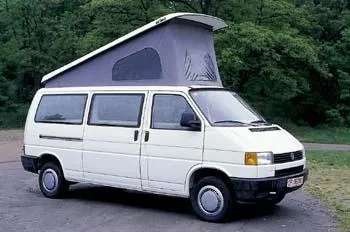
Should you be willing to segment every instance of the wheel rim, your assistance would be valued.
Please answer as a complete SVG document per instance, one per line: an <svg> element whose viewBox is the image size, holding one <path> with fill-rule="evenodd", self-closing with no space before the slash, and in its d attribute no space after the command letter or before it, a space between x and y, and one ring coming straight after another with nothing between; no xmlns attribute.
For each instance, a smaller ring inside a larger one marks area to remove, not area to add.
<svg viewBox="0 0 350 232"><path fill-rule="evenodd" d="M218 215L223 209L224 205L224 198L220 190L214 186L209 185L201 188L198 194L197 199L198 204L201 210L206 214L212 216Z"/></svg>
<svg viewBox="0 0 350 232"><path fill-rule="evenodd" d="M53 192L57 189L58 185L58 177L56 172L52 169L46 169L43 174L42 179L42 184L45 190L49 192Z"/></svg>

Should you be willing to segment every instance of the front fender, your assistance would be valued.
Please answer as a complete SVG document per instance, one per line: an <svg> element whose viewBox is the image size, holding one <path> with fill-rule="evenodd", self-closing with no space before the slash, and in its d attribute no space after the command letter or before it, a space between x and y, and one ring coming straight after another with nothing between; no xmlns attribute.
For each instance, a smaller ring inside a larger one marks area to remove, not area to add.
<svg viewBox="0 0 350 232"><path fill-rule="evenodd" d="M213 164L200 164L193 166L188 172L186 176L185 185L185 193L188 197L190 194L190 181L193 174L197 171L201 169L212 169L216 171L219 171L223 173L227 176L229 177L229 172L225 168L219 167Z"/></svg>

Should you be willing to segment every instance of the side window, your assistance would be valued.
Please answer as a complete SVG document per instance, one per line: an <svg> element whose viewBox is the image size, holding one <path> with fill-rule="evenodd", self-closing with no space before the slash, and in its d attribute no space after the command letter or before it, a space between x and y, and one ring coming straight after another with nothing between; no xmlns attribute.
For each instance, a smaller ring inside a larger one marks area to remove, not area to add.
<svg viewBox="0 0 350 232"><path fill-rule="evenodd" d="M186 50L185 57L185 76L186 80L191 81L211 81L216 82L218 78L217 77L217 72L212 58L209 53L200 51L196 51Z"/></svg>
<svg viewBox="0 0 350 232"><path fill-rule="evenodd" d="M95 94L93 97L90 112L88 124L91 125L121 126L128 127L139 127L141 119L141 114L144 96L143 94Z"/></svg>
<svg viewBox="0 0 350 232"><path fill-rule="evenodd" d="M161 63L159 55L155 49L151 48L146 48L128 56L123 58L115 63L112 70L112 80L117 81L128 81L141 80L158 79L162 79L162 70Z"/></svg>
<svg viewBox="0 0 350 232"><path fill-rule="evenodd" d="M74 124L82 124L83 121L85 105L86 105L87 95L83 94L67 95L43 95L40 101L36 114L35 118L35 122L44 123L51 123Z"/></svg>
<svg viewBox="0 0 350 232"><path fill-rule="evenodd" d="M194 112L184 97L180 95L172 95L158 94L153 97L152 117L151 128L155 129L159 129L188 130L188 127L184 127L180 125L182 114L185 112L191 112L195 114Z"/></svg>

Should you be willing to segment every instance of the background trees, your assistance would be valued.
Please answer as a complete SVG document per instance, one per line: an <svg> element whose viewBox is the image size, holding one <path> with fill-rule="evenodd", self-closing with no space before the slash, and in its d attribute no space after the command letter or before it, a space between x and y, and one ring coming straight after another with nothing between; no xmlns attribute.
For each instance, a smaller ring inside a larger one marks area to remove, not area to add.
<svg viewBox="0 0 350 232"><path fill-rule="evenodd" d="M28 105L34 93L40 86L40 81L43 75L167 13L179 11L185 11L209 14L224 18L229 24L229 28L216 34L216 48L221 77L225 85L237 90L265 115L270 118L282 118L301 124L316 125L320 124L343 125L350 126L350 1L346 0L172 0L6 0L0 0L0 126L18 126L23 123Z"/></svg>

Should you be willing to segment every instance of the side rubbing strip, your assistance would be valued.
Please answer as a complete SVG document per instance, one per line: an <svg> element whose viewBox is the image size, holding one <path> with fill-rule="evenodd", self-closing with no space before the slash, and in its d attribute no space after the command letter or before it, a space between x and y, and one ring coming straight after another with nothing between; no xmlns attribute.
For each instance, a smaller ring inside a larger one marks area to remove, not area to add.
<svg viewBox="0 0 350 232"><path fill-rule="evenodd" d="M248 129L252 132L259 132L272 131L281 130L277 127L267 127L263 128L250 128Z"/></svg>
<svg viewBox="0 0 350 232"><path fill-rule="evenodd" d="M39 135L39 138L43 139L58 140L70 141L79 142L83 141L83 139L81 138L65 137L50 136L44 135Z"/></svg>

